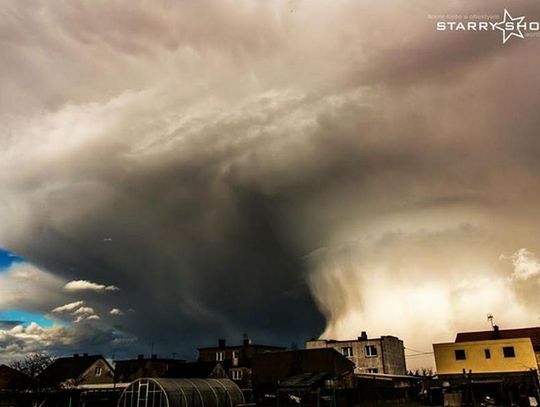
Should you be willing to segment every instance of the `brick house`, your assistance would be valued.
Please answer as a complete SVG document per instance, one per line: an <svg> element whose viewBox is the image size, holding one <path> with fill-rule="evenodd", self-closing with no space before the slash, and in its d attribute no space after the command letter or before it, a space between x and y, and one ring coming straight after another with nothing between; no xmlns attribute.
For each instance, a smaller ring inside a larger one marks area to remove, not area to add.
<svg viewBox="0 0 540 407"><path fill-rule="evenodd" d="M226 371L229 378L237 383L240 388L251 388L251 361L255 354L279 351L285 350L285 347L259 344L255 344L245 335L241 345L227 345L224 339L218 339L218 346L206 347L199 348L199 362L209 362L220 363Z"/></svg>
<svg viewBox="0 0 540 407"><path fill-rule="evenodd" d="M406 367L404 347L403 341L396 337L392 336L382 336L378 338L368 338L366 332L362 332L361 336L353 340L311 339L305 342L306 349L328 348L332 348L341 353L355 364L355 373L359 374L368 373L381 374L402 375L406 375Z"/></svg>

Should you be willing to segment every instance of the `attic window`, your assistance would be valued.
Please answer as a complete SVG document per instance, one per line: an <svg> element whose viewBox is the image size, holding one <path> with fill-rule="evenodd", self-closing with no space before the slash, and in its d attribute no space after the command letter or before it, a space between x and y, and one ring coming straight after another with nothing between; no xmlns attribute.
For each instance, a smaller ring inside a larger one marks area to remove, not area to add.
<svg viewBox="0 0 540 407"><path fill-rule="evenodd" d="M96 367L95 370L95 376L101 376L103 371L102 368L103 367Z"/></svg>

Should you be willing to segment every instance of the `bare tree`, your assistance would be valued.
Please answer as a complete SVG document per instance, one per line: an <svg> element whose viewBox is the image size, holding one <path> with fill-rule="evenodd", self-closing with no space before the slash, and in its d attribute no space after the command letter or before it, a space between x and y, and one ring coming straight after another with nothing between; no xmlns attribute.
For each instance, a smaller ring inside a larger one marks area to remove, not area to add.
<svg viewBox="0 0 540 407"><path fill-rule="evenodd" d="M24 359L16 361L10 363L10 367L21 372L25 374L29 377L33 379L37 378L55 359L48 353L41 352L39 353L34 353L26 355Z"/></svg>

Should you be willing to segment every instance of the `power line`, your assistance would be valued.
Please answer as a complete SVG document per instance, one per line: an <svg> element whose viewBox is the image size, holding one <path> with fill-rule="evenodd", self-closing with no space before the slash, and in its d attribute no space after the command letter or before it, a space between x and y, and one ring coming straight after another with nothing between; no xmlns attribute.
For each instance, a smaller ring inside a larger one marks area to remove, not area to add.
<svg viewBox="0 0 540 407"><path fill-rule="evenodd" d="M430 353L419 354L409 355L405 355L406 358L423 357L425 357L433 354L432 352Z"/></svg>
<svg viewBox="0 0 540 407"><path fill-rule="evenodd" d="M421 350L417 350L406 347L404 347L404 349L412 351L418 353L432 353L434 352L430 352Z"/></svg>

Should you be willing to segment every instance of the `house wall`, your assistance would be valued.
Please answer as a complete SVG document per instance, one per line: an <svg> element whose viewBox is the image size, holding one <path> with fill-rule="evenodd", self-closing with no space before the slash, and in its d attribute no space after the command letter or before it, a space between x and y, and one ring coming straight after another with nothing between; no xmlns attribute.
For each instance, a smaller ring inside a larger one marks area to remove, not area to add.
<svg viewBox="0 0 540 407"><path fill-rule="evenodd" d="M222 361L219 361L224 365L229 379L233 380L240 388L244 389L252 387L252 371L251 366L253 357L257 354L279 351L283 349L276 347L261 346L249 343L244 343L243 345L235 346L222 346L207 348L199 348L199 362L217 362L216 355L217 352L223 352L224 356ZM238 357L233 357L235 353Z"/></svg>
<svg viewBox="0 0 540 407"><path fill-rule="evenodd" d="M251 360L255 354L283 350L282 348L274 348L249 344L250 345L231 346L204 348L199 349L199 356L198 360L202 362L214 362L218 361L216 358L216 352L224 352L224 359L220 362L226 362L227 365L242 367L250 366ZM235 352L238 356L238 358L232 357Z"/></svg>
<svg viewBox="0 0 540 407"><path fill-rule="evenodd" d="M536 356L530 338L518 338L514 339L508 339L481 341L433 344L435 360L438 374L461 374L464 368L467 373L470 369L473 373L485 373L514 372L534 370L538 368ZM513 346L515 351L515 357L504 357L503 350L504 346ZM465 350L465 360L456 360L455 350ZM490 350L491 358L486 358L485 353L485 348Z"/></svg>
<svg viewBox="0 0 540 407"><path fill-rule="evenodd" d="M241 346L236 347L231 347L200 349L199 352L199 361L204 362L214 362L218 361L216 358L216 352L224 352L224 359L220 362L224 362L229 361L232 365L233 361L233 353L238 352L239 357L236 364L240 366L246 363L251 357L253 353L253 349L245 349Z"/></svg>
<svg viewBox="0 0 540 407"><path fill-rule="evenodd" d="M84 372L78 384L82 385L89 384L99 384L112 383L114 379L114 373L109 364L103 359L99 359L89 368ZM99 376L96 372L99 367L101 369L101 373Z"/></svg>
<svg viewBox="0 0 540 407"><path fill-rule="evenodd" d="M166 359L159 359L155 358L149 359L142 359L138 359L124 360L115 362L116 378L116 382L130 382L140 378L147 377L157 378L166 377L169 371L176 366L185 364L184 360Z"/></svg>
<svg viewBox="0 0 540 407"><path fill-rule="evenodd" d="M384 374L404 375L407 373L406 368L406 364L404 348L404 344L402 340L392 336L383 336L381 339L381 345L383 349Z"/></svg>
<svg viewBox="0 0 540 407"><path fill-rule="evenodd" d="M306 341L306 349L327 348L331 348L344 355L344 348L348 347L352 348L352 355L346 357L356 365L354 373L373 373L376 368L376 373L397 374L406 374L406 370L404 353L403 342L397 338L392 336L382 336L384 337L372 339L344 341L318 340L310 340ZM371 356L367 354L367 346L375 346L377 352L377 356Z"/></svg>

